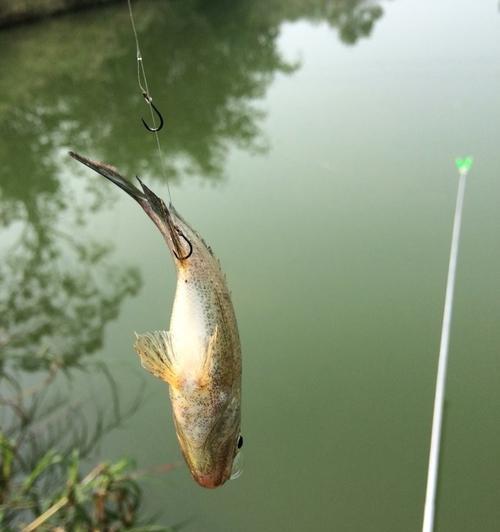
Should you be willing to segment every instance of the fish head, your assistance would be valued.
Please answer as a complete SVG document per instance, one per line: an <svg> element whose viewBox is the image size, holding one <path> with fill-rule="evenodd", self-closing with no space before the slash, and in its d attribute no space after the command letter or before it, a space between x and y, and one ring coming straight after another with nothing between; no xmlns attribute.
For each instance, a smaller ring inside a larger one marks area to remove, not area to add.
<svg viewBox="0 0 500 532"><path fill-rule="evenodd" d="M174 407L174 418L178 440L185 460L195 481L201 486L207 488L215 488L222 485L228 480L239 476L239 456L243 441L240 432L240 403L239 394L227 400L223 405L211 406L207 408L199 408L199 402L197 411L189 410L186 416L186 409L179 415L179 409Z"/></svg>

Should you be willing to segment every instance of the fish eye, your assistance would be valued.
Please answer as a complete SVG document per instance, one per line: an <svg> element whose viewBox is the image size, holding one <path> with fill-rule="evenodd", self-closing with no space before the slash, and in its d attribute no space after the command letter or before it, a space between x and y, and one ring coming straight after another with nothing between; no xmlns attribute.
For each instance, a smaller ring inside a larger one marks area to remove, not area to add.
<svg viewBox="0 0 500 532"><path fill-rule="evenodd" d="M237 443L237 448L238 450L242 448L243 444L243 439L242 435L239 435Z"/></svg>

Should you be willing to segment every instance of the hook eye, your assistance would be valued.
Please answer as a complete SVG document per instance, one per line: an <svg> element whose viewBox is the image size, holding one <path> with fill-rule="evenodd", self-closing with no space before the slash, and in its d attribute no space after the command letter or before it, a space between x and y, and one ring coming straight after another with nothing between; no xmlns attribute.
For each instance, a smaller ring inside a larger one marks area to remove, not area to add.
<svg viewBox="0 0 500 532"><path fill-rule="evenodd" d="M164 124L164 120L160 112L156 106L154 104L151 97L145 92L142 93L142 94L147 104L151 105L151 106L155 112L160 121L159 125L155 128L150 127L142 117L141 118L143 124L148 131L153 132L157 132L161 130Z"/></svg>
<svg viewBox="0 0 500 532"><path fill-rule="evenodd" d="M172 250L176 258L180 261L182 261L187 259L191 256L193 251L193 247L191 243L182 232L183 231L177 230L179 236L188 244L189 248L187 255L183 257L179 257L175 251L176 250Z"/></svg>

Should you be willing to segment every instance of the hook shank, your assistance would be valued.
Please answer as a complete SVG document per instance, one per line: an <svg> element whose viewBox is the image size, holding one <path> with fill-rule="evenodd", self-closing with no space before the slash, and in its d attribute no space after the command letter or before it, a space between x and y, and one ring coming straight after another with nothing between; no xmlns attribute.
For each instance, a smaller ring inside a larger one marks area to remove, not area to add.
<svg viewBox="0 0 500 532"><path fill-rule="evenodd" d="M157 132L161 130L164 124L164 120L161 113L160 112L154 104L151 97L145 92L142 93L142 94L145 100L152 108L155 112L160 121L159 125L156 127L150 127L142 117L141 118L143 124L148 131L153 132Z"/></svg>
<svg viewBox="0 0 500 532"><path fill-rule="evenodd" d="M183 233L183 232L178 229L177 230L177 231L180 237L183 238L188 245L189 247L188 253L183 257L179 257L175 251L176 250L172 250L172 251L178 260L182 261L187 259L192 255L193 251L193 247L190 241Z"/></svg>

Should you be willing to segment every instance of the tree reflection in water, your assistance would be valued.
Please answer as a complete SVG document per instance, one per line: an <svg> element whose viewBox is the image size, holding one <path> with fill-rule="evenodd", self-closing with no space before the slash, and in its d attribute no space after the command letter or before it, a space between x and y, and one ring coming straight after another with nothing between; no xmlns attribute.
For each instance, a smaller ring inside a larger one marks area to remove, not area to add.
<svg viewBox="0 0 500 532"><path fill-rule="evenodd" d="M154 143L138 119L144 111L142 98L137 94L130 27L125 7L106 8L103 16L97 11L59 18L49 23L24 29L17 40L15 32L0 33L0 69L7 74L0 79L0 124L5 137L0 145L0 222L4 227L15 226L19 237L11 248L3 251L6 258L0 265L0 310L3 316L0 334L10 337L8 356L16 357L22 367L35 369L45 363L43 354L49 345L57 345L59 356L74 361L99 347L105 323L115 316L124 297L138 289L138 272L109 265L109 247L103 243L84 241L79 230L63 231L61 220L69 215L83 225L90 211L100 210L104 201L101 188L92 180L84 181L89 189L84 194L67 183L75 181L65 175L71 167L64 153L70 147L113 162L125 172L160 175ZM234 144L248 150L263 150L266 144L258 125L263 113L257 103L277 73L289 74L299 67L283 60L276 42L283 22L303 19L325 22L338 29L341 39L350 44L369 34L383 10L376 2L361 0L224 0L214 1L190 0L166 2L140 2L136 7L136 15L155 100L167 120L163 137L168 180L192 173L208 179L221 179L228 148ZM89 193L93 200L92 210L81 198ZM44 56L37 52L43 40ZM39 356L32 356L34 345Z"/></svg>
<svg viewBox="0 0 500 532"><path fill-rule="evenodd" d="M51 373L56 368L78 366L102 344L105 325L118 314L123 299L139 290L140 278L136 269L114 263L110 245L84 236L87 218L105 206L104 190L96 180L77 180L67 175L74 170L66 156L68 147L116 164L126 174L140 173L158 177L161 173L151 136L145 133L139 118L144 112L144 104L136 85L133 44L126 6L112 6L0 34L0 128L3 137L0 146L0 335L0 377L3 394L7 389L23 401L24 393L11 373L38 370ZM233 146L256 152L267 149L259 124L265 113L258 103L276 74L291 74L300 66L283 60L277 44L282 23L303 20L326 23L337 30L343 43L353 44L370 33L383 12L378 2L363 0L176 0L169 2L139 2L135 11L154 99L166 119L162 140L168 167L166 179L178 179L190 173L214 180L222 178L227 152ZM27 418L4 413L12 407L9 397L0 397L3 434L0 438L3 470L15 436L27 434L20 452L19 476L28 475L47 451L58 443L64 464L72 468L72 449L79 446L85 457L107 425L85 435L78 432L86 424L73 413L60 425L47 424L45 415L56 412L66 400L46 404L43 412L23 403L30 417L30 425L23 425ZM63 469L45 481L57 488L67 476ZM69 435L62 449L55 435ZM41 430L29 432L39 423L45 424ZM8 489L4 478L0 477L0 488ZM113 383L109 381L106 390L113 395Z"/></svg>
<svg viewBox="0 0 500 532"><path fill-rule="evenodd" d="M134 9L152 93L166 121L162 138L168 169L166 178L173 179L193 173L207 179L221 179L228 149L235 145L247 150L265 150L266 141L258 126L265 111L257 104L275 75L292 73L298 66L283 59L277 44L282 23L303 20L327 23L338 30L341 40L351 45L368 35L383 12L378 2L366 0L184 0L167 2L139 2ZM26 185L35 185L40 175L55 189L57 185L46 180L55 168L54 158L62 158L61 148L69 147L115 163L125 174L141 173L156 176L161 174L153 140L145 133L139 118L146 111L136 83L133 42L126 6L115 6L98 11L59 18L48 25L31 27L17 40L0 33L0 67L5 74L0 81L0 119L7 141L0 146L0 157L4 163L0 171L0 182L22 175ZM37 52L43 41L43 57Z"/></svg>
<svg viewBox="0 0 500 532"><path fill-rule="evenodd" d="M54 361L54 356L65 367L74 365L85 355L92 353L101 346L106 324L115 317L124 298L137 292L141 281L137 270L120 265L112 264L111 245L87 237L83 231L88 216L102 208L104 200L98 188L78 191L75 181L64 183L55 170L32 175L25 173L4 175L0 185L0 221L4 229L0 241L3 260L0 264L0 337L6 345L0 350L0 366L7 362L24 370L47 369ZM23 158L21 164L30 159Z"/></svg>

